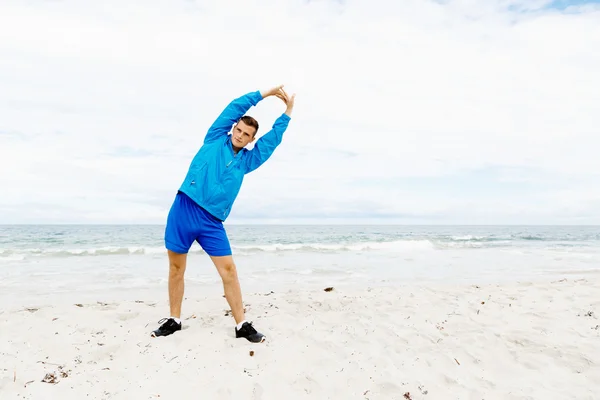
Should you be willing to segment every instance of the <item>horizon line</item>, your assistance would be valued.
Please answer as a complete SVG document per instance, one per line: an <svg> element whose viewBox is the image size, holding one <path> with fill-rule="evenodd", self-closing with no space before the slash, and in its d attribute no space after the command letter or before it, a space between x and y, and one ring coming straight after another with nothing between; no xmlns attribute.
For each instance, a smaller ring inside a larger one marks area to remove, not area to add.
<svg viewBox="0 0 600 400"><path fill-rule="evenodd" d="M264 222L262 223L224 223L224 225L235 226L577 226L600 227L600 224L554 223L461 223L360 223L358 222L348 223L285 223L281 222L275 223ZM0 226L165 226L167 223L95 223L73 222L57 222L53 223L47 222L42 222L38 223L0 223Z"/></svg>

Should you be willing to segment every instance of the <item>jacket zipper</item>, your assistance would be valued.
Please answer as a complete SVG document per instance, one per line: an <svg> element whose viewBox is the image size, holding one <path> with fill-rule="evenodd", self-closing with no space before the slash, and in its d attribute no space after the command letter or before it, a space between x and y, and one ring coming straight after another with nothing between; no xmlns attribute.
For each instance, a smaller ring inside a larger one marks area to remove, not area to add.
<svg viewBox="0 0 600 400"><path fill-rule="evenodd" d="M237 156L238 155L234 153L234 155L232 159L226 164L226 168L228 168L232 163Z"/></svg>

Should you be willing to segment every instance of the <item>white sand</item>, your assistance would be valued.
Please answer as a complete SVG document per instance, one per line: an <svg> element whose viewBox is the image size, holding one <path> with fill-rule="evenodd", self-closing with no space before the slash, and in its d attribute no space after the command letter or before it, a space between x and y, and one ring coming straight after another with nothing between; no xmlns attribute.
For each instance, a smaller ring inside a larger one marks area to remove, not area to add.
<svg viewBox="0 0 600 400"><path fill-rule="evenodd" d="M105 305L97 304L41 306L38 310L0 309L0 399L294 399L298 398L315 399L599 399L600 391L600 283L592 278L587 280L493 286L406 287L366 289L335 288L332 292L295 290L270 294L246 293L248 317L270 338L265 344L254 344L233 337L232 317L225 316L226 302L221 296L200 296L188 288L184 305L185 330L166 338L150 338L149 333L167 310L167 302L155 304L120 301ZM48 373L56 374L57 384L41 382Z"/></svg>

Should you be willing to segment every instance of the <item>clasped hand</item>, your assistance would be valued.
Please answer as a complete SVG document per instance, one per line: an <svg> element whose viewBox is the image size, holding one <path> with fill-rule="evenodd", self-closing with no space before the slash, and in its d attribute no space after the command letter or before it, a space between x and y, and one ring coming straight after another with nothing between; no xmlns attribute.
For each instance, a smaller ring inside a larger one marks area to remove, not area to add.
<svg viewBox="0 0 600 400"><path fill-rule="evenodd" d="M263 98L271 96L275 96L282 100L286 106L286 110L285 113L290 117L294 106L295 94L289 95L287 93L283 88L284 85L279 85L263 92L262 93Z"/></svg>

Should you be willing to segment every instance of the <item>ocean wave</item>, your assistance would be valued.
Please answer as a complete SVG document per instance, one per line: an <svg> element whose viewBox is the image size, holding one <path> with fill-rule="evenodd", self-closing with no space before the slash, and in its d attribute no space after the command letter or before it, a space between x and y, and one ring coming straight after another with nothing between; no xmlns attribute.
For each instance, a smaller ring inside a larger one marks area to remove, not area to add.
<svg viewBox="0 0 600 400"><path fill-rule="evenodd" d="M0 250L0 257L18 259L18 257L46 257L66 257L89 256L125 255L136 254L159 254L165 252L164 248L152 247L108 247L85 249L73 249L51 248L42 249L40 248L18 249L6 249Z"/></svg>
<svg viewBox="0 0 600 400"><path fill-rule="evenodd" d="M347 252L380 251L411 251L430 250L434 249L434 244L428 240L399 240L400 241L352 243L315 243L305 244L301 243L279 244L244 245L232 245L232 250L238 254L277 253L302 252L319 252L326 253ZM158 255L166 253L165 247L120 246L106 247L83 249L46 248L12 249L0 249L0 258L7 260L20 260L31 257L76 257L134 255ZM189 253L205 253L199 246L193 245Z"/></svg>
<svg viewBox="0 0 600 400"><path fill-rule="evenodd" d="M451 236L447 238L442 238L442 240L450 242L491 242L522 241L546 241L565 240L569 240L569 238L554 238L546 237L539 235L531 235L525 234L521 235L515 234L508 235L483 235L481 236L473 235Z"/></svg>
<svg viewBox="0 0 600 400"><path fill-rule="evenodd" d="M258 245L234 246L231 248L243 252L337 252L348 252L380 250L402 251L419 250L429 250L434 248L434 244L428 240L396 240L398 241L375 242L326 243L314 243L306 244L300 243L280 244Z"/></svg>
<svg viewBox="0 0 600 400"><path fill-rule="evenodd" d="M438 235L427 237L421 236L397 238L386 238L386 240L374 240L345 237L330 238L320 243L313 238L310 242L293 241L280 243L265 243L247 244L232 240L232 249L235 255L250 255L276 253L326 253L330 254L341 253L379 252L392 253L406 253L460 249L472 249L506 247L534 247L564 248L598 246L599 241L566 240L548 239L537 235L523 234L497 235ZM152 245L110 245L106 244L98 245L90 244L88 248L76 244L72 247L55 245L45 246L43 242L39 247L26 248L22 247L0 249L0 261L17 261L31 258L119 256L134 256L138 255L153 256L162 256L166 254L166 249L155 241ZM191 254L205 253L200 247L195 243L190 250Z"/></svg>

